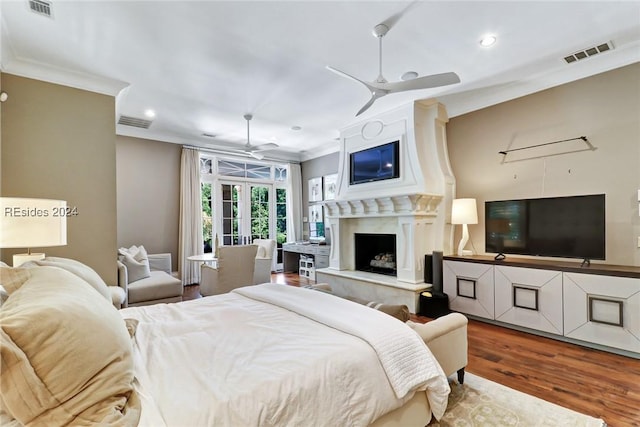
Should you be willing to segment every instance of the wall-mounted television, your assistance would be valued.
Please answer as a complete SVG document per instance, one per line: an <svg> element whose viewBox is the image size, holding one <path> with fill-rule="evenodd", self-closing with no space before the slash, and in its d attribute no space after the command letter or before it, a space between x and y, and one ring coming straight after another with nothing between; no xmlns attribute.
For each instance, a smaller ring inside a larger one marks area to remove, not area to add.
<svg viewBox="0 0 640 427"><path fill-rule="evenodd" d="M489 253L506 254L515 254L552 257L577 258L588 260L604 260L606 243L605 234L605 194L497 201L485 201L485 251Z"/></svg>
<svg viewBox="0 0 640 427"><path fill-rule="evenodd" d="M400 176L399 141L394 141L359 151L350 153L350 185L397 178Z"/></svg>

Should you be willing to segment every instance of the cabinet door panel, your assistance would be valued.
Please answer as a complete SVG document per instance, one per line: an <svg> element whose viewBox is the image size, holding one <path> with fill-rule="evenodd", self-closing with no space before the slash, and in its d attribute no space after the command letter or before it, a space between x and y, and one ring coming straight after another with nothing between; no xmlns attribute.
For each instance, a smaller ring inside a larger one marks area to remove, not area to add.
<svg viewBox="0 0 640 427"><path fill-rule="evenodd" d="M556 334L563 335L563 314L562 273L558 271L502 266L495 266L495 319L501 321L512 324Z"/></svg>
<svg viewBox="0 0 640 427"><path fill-rule="evenodd" d="M494 319L494 279L494 266L485 264L450 261L445 260L443 263L443 286L444 292L448 295L450 306L452 310L485 318Z"/></svg>
<svg viewBox="0 0 640 427"><path fill-rule="evenodd" d="M563 273L564 315L564 335L568 337L640 353L640 279L575 273Z"/></svg>

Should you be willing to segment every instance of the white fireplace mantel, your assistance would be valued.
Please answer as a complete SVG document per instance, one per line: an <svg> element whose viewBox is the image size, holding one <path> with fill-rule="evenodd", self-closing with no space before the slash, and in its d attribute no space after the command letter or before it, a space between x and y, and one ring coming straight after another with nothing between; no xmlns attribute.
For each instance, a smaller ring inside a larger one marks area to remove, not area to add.
<svg viewBox="0 0 640 427"><path fill-rule="evenodd" d="M372 197L360 199L326 201L324 204L327 210L327 217L344 218L353 218L366 217L420 215L421 216L436 216L438 206L443 198L441 195L427 194L412 194L410 195L404 195L381 197Z"/></svg>

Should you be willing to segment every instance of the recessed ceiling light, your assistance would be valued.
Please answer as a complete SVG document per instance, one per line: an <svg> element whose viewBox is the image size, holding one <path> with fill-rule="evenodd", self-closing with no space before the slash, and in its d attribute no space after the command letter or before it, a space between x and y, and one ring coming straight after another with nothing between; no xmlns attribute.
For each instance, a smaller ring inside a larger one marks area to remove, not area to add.
<svg viewBox="0 0 640 427"><path fill-rule="evenodd" d="M488 35L484 37L479 42L482 47L487 47L491 46L496 43L497 39L496 36L492 35Z"/></svg>
<svg viewBox="0 0 640 427"><path fill-rule="evenodd" d="M296 131L300 131L302 128L299 126L293 126L292 125L291 130Z"/></svg>
<svg viewBox="0 0 640 427"><path fill-rule="evenodd" d="M156 115L155 111L151 109L147 109L146 111L145 109L144 115L148 118L154 118Z"/></svg>

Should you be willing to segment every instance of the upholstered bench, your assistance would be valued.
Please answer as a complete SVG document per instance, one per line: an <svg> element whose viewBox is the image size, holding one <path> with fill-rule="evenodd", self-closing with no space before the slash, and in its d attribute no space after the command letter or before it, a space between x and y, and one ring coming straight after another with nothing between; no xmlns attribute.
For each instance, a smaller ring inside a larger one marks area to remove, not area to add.
<svg viewBox="0 0 640 427"><path fill-rule="evenodd" d="M458 383L463 384L465 368L468 362L468 351L467 330L468 320L463 314L457 313L448 314L423 324L411 321L408 308L404 305L392 305L369 302L356 298L348 297L352 301L363 304L383 312L404 322L418 333L439 363L447 377L457 372ZM303 286L305 287L332 294L331 286L327 283Z"/></svg>

